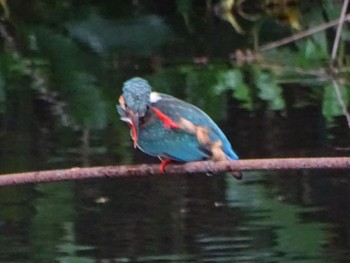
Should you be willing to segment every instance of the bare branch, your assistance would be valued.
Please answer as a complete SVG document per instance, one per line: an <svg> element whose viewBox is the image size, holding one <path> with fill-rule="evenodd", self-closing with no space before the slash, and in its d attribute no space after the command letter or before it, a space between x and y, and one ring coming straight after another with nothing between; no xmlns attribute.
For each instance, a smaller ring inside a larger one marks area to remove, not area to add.
<svg viewBox="0 0 350 263"><path fill-rule="evenodd" d="M339 45L341 34L344 22L346 19L346 13L348 6L349 0L344 0L344 1L339 21L337 28L336 35L333 46L331 57L333 61L335 60L337 53Z"/></svg>
<svg viewBox="0 0 350 263"><path fill-rule="evenodd" d="M302 169L350 169L350 157L324 157L320 158L288 158L266 159L252 159L233 161L226 161L214 162L210 161L186 163L187 164L171 165L168 166L166 175L160 174L159 165L151 165L147 164L97 167L85 168L75 168L58 170L40 171L12 174L8 174L0 176L0 186L33 183L53 182L62 181L87 179L109 177L120 177L137 176L158 175L165 176L168 174L181 174L204 173L219 173L239 170L243 171L260 170L279 170Z"/></svg>
<svg viewBox="0 0 350 263"><path fill-rule="evenodd" d="M273 42L268 43L264 45L259 48L260 51L265 51L279 47L312 35L325 30L338 24L345 21L349 21L350 19L350 14L346 14L343 18L333 20L329 22L325 23L322 24L309 29L287 37Z"/></svg>

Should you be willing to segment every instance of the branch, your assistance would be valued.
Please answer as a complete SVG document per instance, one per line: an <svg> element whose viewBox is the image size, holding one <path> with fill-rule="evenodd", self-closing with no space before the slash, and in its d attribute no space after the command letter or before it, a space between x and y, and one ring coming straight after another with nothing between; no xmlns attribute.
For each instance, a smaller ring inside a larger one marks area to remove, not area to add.
<svg viewBox="0 0 350 263"><path fill-rule="evenodd" d="M169 165L166 170L168 174L181 174L204 173L218 173L239 170L243 171L260 170L278 170L301 169L350 169L350 157L323 157L321 158L290 158L268 159L252 159L233 161L226 161L214 162L210 161L194 162L177 165ZM0 186L33 183L53 182L62 181L87 179L109 177L124 177L131 176L164 175L160 174L159 165L140 164L142 165L131 165L113 166L82 168L76 168L57 170L40 171L12 174L8 174L0 176Z"/></svg>
<svg viewBox="0 0 350 263"><path fill-rule="evenodd" d="M344 0L344 1L339 21L337 28L336 35L333 46L331 58L332 58L332 61L334 61L336 57L340 40L342 30L344 22L346 19L346 13L349 2L349 0Z"/></svg>
<svg viewBox="0 0 350 263"><path fill-rule="evenodd" d="M329 28L344 22L345 21L349 21L350 19L350 14L348 14L343 17L342 18L333 20L329 22L325 23L322 24L309 29L287 37L273 42L268 43L264 45L259 48L260 51L265 51L279 47L290 43L301 39L314 34L325 30Z"/></svg>

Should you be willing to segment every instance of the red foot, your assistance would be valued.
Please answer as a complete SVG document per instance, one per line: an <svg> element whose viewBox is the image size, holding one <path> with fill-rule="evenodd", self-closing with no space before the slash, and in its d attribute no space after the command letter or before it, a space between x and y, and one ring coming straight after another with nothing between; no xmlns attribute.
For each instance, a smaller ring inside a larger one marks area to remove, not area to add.
<svg viewBox="0 0 350 263"><path fill-rule="evenodd" d="M165 173L165 170L166 166L174 162L174 161L166 159L164 161L163 159L160 165L160 169L161 173Z"/></svg>
<svg viewBox="0 0 350 263"><path fill-rule="evenodd" d="M165 128L167 129L176 128L180 128L180 127L177 123L172 120L158 109L154 107L151 107L151 108L156 115L163 123Z"/></svg>

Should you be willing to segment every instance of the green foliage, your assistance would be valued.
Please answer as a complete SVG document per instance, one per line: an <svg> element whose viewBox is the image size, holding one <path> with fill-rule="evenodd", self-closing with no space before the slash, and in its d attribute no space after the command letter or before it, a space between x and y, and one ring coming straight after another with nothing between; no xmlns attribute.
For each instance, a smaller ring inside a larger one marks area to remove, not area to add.
<svg viewBox="0 0 350 263"><path fill-rule="evenodd" d="M326 43L326 41L322 41L318 42L317 40L308 39L304 41L298 42L299 50L298 54L296 57L296 66L307 68L318 66L323 66L324 62L328 57L328 52L327 54L326 46L321 43Z"/></svg>
<svg viewBox="0 0 350 263"><path fill-rule="evenodd" d="M244 82L242 71L239 69L231 69L233 70L228 70L220 71L217 76L217 84L214 88L215 92L221 93L224 91L229 90L227 89L233 90L233 97L242 102L242 107L248 110L253 110L253 102L252 98L250 94L248 85Z"/></svg>
<svg viewBox="0 0 350 263"><path fill-rule="evenodd" d="M28 76L29 74L28 65L28 61L23 57L18 54L10 52L6 52L6 53L1 54L1 66L5 77L12 81L17 81L23 77L24 76Z"/></svg>
<svg viewBox="0 0 350 263"><path fill-rule="evenodd" d="M213 68L206 68L208 69L195 70L191 70L186 73L186 77L185 82L188 101L192 103L205 110L209 115L215 119L222 119L225 115L224 104L221 96L214 96L213 87L216 82L216 77L217 71ZM200 94L200 97L197 95Z"/></svg>
<svg viewBox="0 0 350 263"><path fill-rule="evenodd" d="M320 14L322 14L320 11L322 11L327 14L327 16L329 20L338 18L341 11L341 7L340 3L343 3L331 0L324 0L320 6L323 6L322 10L318 10ZM323 18L323 20L325 16L323 14Z"/></svg>
<svg viewBox="0 0 350 263"><path fill-rule="evenodd" d="M105 127L107 120L105 102L101 95L94 76L85 71L80 63L80 54L77 46L72 40L64 36L54 33L47 29L41 28L36 31L38 46L39 50L47 60L49 64L49 78L48 88L57 91L66 103L69 111L76 123L83 127L91 129L101 129Z"/></svg>
<svg viewBox="0 0 350 263"><path fill-rule="evenodd" d="M292 70L296 68L309 69L314 69L318 67L322 67L329 58L327 41L325 39L325 35L319 33L314 36L314 39L310 39L302 40L297 43L298 51L288 48L284 48L276 49L268 51L265 55L269 63L278 63L279 67L278 69L274 69L274 73L277 75L282 75L287 71ZM299 75L305 74L302 72L298 72Z"/></svg>
<svg viewBox="0 0 350 263"><path fill-rule="evenodd" d="M104 101L100 94L99 88L96 84L95 78L85 72L80 73L76 73L72 81L71 86L72 90L70 90L68 99L71 102L70 107L72 111L76 117L83 126L92 129L101 129L105 127L107 119L106 112L106 106Z"/></svg>
<svg viewBox="0 0 350 263"><path fill-rule="evenodd" d="M29 75L28 65L28 61L24 58L18 54L14 52L4 52L0 54L0 112L5 112L5 105L7 97L7 92L15 87L19 83L21 82L23 78Z"/></svg>
<svg viewBox="0 0 350 263"><path fill-rule="evenodd" d="M278 84L277 80L272 72L267 70L263 70L258 67L253 66L246 68L248 75L252 77L252 81L251 82L258 91L257 96L261 99L268 102L269 108L273 110L282 110L285 108L285 104L282 92L282 88ZM217 84L214 88L215 91L220 93L227 90L233 90L233 97L242 102L242 107L247 110L252 111L255 109L254 105L254 87L250 88L244 80L244 72L242 68L235 68L237 69L232 69L220 71L217 75Z"/></svg>
<svg viewBox="0 0 350 263"><path fill-rule="evenodd" d="M339 98L337 95L337 90L336 92L337 87L335 87L333 83L329 83L329 85L325 86L324 90L323 101L322 110L323 114L329 122L330 121L335 117L340 116L343 114L342 102L346 106L350 105L349 104L349 100L350 96L349 87L344 85L339 85Z"/></svg>
<svg viewBox="0 0 350 263"><path fill-rule="evenodd" d="M253 73L256 87L258 88L259 92L258 96L263 100L267 101L269 104L269 108L273 110L283 110L285 107L285 103L282 94L282 90L280 86L278 85L276 80L271 72L261 70L257 68L254 68Z"/></svg>

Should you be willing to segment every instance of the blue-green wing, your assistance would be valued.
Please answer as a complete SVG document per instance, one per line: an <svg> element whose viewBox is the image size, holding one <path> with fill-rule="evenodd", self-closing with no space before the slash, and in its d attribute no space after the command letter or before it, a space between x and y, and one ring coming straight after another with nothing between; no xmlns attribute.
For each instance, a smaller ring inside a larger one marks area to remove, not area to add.
<svg viewBox="0 0 350 263"><path fill-rule="evenodd" d="M151 105L156 107L163 113L169 117L176 122L183 118L197 125L207 127L210 129L210 138L214 143L219 139L222 143L223 150L227 157L234 160L238 158L237 154L233 151L231 145L225 135L212 119L208 115L198 108L193 105L186 102L178 99L169 95L159 93L160 99Z"/></svg>

